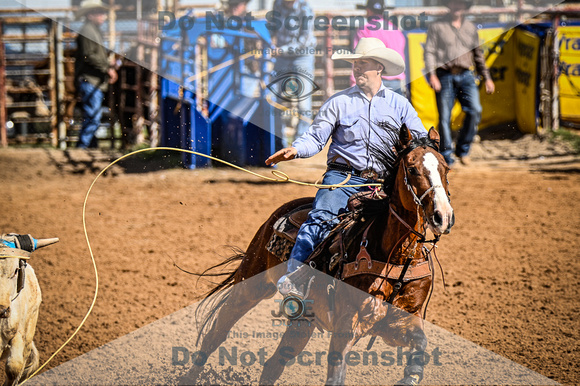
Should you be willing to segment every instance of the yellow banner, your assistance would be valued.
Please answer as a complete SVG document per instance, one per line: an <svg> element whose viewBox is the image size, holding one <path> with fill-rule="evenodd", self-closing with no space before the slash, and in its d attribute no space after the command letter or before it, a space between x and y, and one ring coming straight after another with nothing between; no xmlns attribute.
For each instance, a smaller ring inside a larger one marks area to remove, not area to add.
<svg viewBox="0 0 580 386"><path fill-rule="evenodd" d="M408 64L409 68L409 77L412 81L409 85L411 93L411 102L423 123L426 128L437 127L438 117L434 90L429 85L424 75L425 70L425 66L423 57L424 47L426 40L426 33L409 33L407 36L407 41L409 56Z"/></svg>
<svg viewBox="0 0 580 386"><path fill-rule="evenodd" d="M527 133L535 133L537 128L536 116L537 112L536 102L537 98L537 73L540 42L540 38L534 34L523 30L516 30L515 41L514 61L515 65L514 80L516 120L520 131Z"/></svg>
<svg viewBox="0 0 580 386"><path fill-rule="evenodd" d="M515 30L511 29L500 33L501 29L491 28L489 29L483 29L479 31L480 41L486 41L482 46L490 74L495 85L495 93L490 95L486 93L483 79L480 89L480 98L482 106L482 117L479 129L512 122L516 121L514 86L514 67L513 62L514 42L513 35ZM455 120L455 127L459 129L461 121Z"/></svg>
<svg viewBox="0 0 580 386"><path fill-rule="evenodd" d="M560 99L560 115L561 119L580 122L580 27L576 26L559 27L560 57L560 67L561 71L559 79Z"/></svg>
<svg viewBox="0 0 580 386"><path fill-rule="evenodd" d="M479 36L491 75L496 87L496 92L492 95L487 95L483 83L480 88L480 97L483 110L480 128L516 121L514 81L515 77L514 54L515 39L511 38L514 31L501 28L487 28L479 30ZM435 94L428 84L424 75L425 69L423 55L423 49L426 38L426 33L411 33L407 34L409 54L409 74L412 81L410 85L411 93L411 101L426 127L437 126L438 116L435 99ZM452 127L457 130L462 124L463 116L459 103L456 103L452 112Z"/></svg>

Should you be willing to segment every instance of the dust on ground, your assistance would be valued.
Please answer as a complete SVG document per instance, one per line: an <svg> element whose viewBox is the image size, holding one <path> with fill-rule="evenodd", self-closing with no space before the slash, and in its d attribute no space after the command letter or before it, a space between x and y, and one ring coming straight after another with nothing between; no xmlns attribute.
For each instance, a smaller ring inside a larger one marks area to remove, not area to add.
<svg viewBox="0 0 580 386"><path fill-rule="evenodd" d="M430 322L564 384L580 384L578 369L580 345L580 264L578 253L580 242L580 159L567 144L525 136L514 139L484 139L473 146L471 167L457 166L449 175L456 224L452 232L440 241L438 252L447 284L446 290L438 279L427 317ZM210 287L177 269L174 264L191 271L200 271L230 255L228 245L245 249L256 231L274 209L292 199L316 194L314 188L264 182L241 172L223 168L198 170L166 169L176 159L170 155L115 164L94 186L87 203L87 228L99 275L99 295L95 308L79 334L48 366L53 367L187 306L199 299ZM43 298L35 340L43 362L62 344L80 323L91 303L95 287L95 276L83 230L82 209L87 191L97 173L118 155L114 153L36 149L1 149L0 153L2 190L0 232L30 233L37 237L60 237L59 244L35 252L30 262L39 277ZM315 181L324 171L324 156L284 164L279 168L298 180ZM306 375L295 382L305 384L310 381ZM268 169L253 168L264 175Z"/></svg>

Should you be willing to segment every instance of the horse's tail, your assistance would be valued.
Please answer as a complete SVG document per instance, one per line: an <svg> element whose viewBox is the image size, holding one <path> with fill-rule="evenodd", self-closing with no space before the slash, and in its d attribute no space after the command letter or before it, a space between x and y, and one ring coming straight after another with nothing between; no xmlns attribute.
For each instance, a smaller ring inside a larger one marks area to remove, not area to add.
<svg viewBox="0 0 580 386"><path fill-rule="evenodd" d="M191 273L200 277L217 277L226 276L224 280L218 284L206 294L204 298L199 304L196 309L195 314L196 323L198 327L198 334L196 342L196 347L200 340L214 323L217 312L224 304L228 299L235 283L235 276L239 266L236 269L223 272L211 272L221 267L226 267L233 263L241 261L245 257L245 253L238 249L234 249L234 254L223 261L207 269L201 273Z"/></svg>

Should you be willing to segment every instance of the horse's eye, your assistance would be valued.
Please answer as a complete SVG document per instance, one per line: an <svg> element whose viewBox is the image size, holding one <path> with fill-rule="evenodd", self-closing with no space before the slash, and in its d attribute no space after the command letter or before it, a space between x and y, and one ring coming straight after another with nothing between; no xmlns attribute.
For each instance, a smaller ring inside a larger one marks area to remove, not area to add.
<svg viewBox="0 0 580 386"><path fill-rule="evenodd" d="M413 175L417 175L419 174L417 169L414 167L409 167L408 171L409 173L409 174Z"/></svg>

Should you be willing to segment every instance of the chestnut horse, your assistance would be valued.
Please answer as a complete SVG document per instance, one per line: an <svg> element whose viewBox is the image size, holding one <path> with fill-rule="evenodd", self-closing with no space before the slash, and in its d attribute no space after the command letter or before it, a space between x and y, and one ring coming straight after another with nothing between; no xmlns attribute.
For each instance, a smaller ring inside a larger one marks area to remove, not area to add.
<svg viewBox="0 0 580 386"><path fill-rule="evenodd" d="M315 321L311 323L293 323L287 328L275 353L265 363L259 384L274 384L284 370L284 365L303 350L316 327L333 332L328 353L337 353L331 361L330 354L327 369L327 384L344 384L346 375L345 356L364 335L379 336L389 345L411 348L401 384L417 384L422 378L423 368L421 360L427 344L422 325L421 313L432 286L432 266L423 277L402 281L406 268L399 279L368 271L348 277L342 283L305 265L299 269L310 270L315 277L306 297L315 305ZM385 267L402 266L406 263L409 269L426 264L425 231L427 227L437 236L449 232L454 222L454 214L449 200L447 174L448 168L443 158L438 152L439 134L432 128L427 137L412 140L410 131L404 126L395 132L399 142L395 162L391 162L392 178L388 193L390 198L369 202L375 209L375 216L365 215L365 231L357 234L354 241L347 244L346 256L359 256L363 245L370 258L359 262L370 269L372 264ZM279 258L267 251L266 247L272 236L274 223L282 216L295 208L310 202L312 198L303 198L287 203L276 210L257 232L245 253L235 256L216 266L222 266L241 259L239 267L209 293L204 302L205 321L198 336L204 358L198 357L183 382L204 381L197 379L208 356L226 340L228 332L241 317L263 300L275 295L277 279L286 271ZM334 283L334 295L329 297L329 286Z"/></svg>

